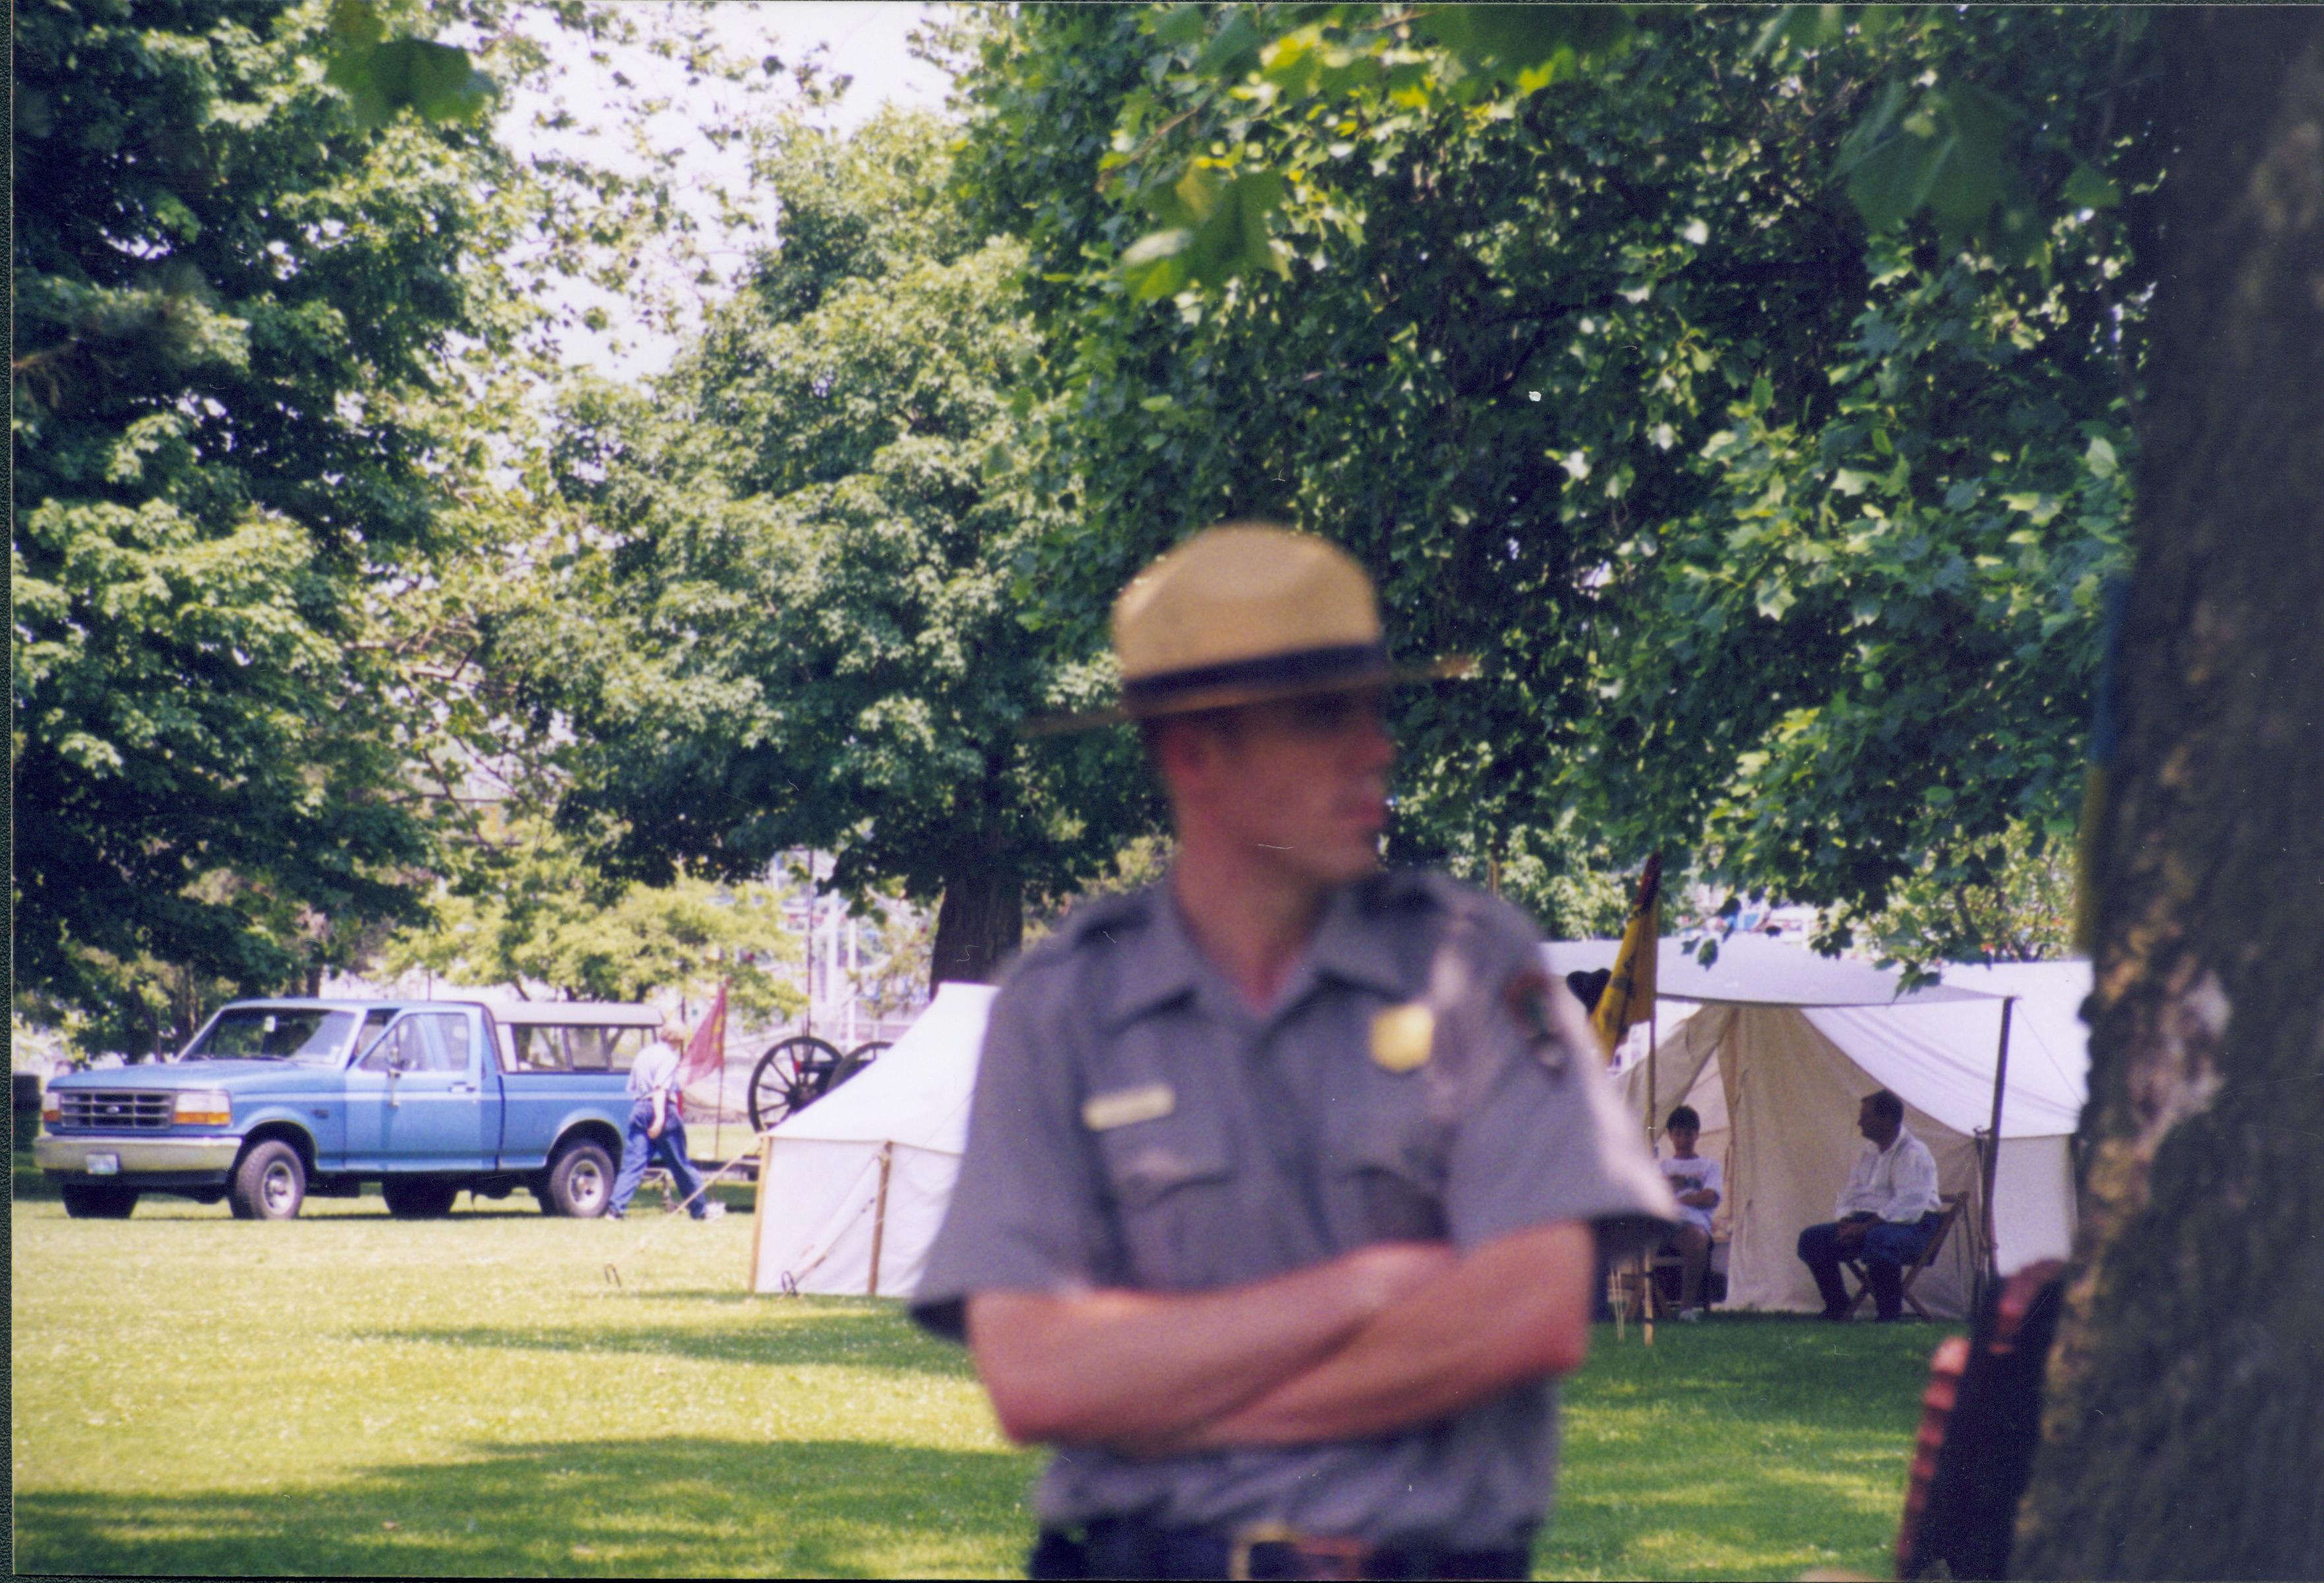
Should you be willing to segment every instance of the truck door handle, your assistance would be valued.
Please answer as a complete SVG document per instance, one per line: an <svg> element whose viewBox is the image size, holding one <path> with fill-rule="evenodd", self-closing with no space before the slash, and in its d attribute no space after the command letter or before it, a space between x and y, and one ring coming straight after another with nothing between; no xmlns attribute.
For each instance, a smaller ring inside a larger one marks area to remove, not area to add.
<svg viewBox="0 0 2324 1583"><path fill-rule="evenodd" d="M456 1081L449 1086L448 1092L460 1093L470 1093L477 1091L475 1085L463 1081Z"/></svg>

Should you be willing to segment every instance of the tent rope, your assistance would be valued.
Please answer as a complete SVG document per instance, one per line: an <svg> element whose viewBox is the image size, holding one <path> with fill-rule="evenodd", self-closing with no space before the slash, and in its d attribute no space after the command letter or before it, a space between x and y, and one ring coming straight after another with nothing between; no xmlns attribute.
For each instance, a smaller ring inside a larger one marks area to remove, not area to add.
<svg viewBox="0 0 2324 1583"><path fill-rule="evenodd" d="M711 1175L705 1178L696 1190L666 1212L661 1223L652 1227L625 1253L604 1264L604 1278L617 1289L624 1288L620 1267L645 1249L663 1233L680 1209L687 1209L713 1186L759 1152L754 1141L753 1146L728 1161Z"/></svg>

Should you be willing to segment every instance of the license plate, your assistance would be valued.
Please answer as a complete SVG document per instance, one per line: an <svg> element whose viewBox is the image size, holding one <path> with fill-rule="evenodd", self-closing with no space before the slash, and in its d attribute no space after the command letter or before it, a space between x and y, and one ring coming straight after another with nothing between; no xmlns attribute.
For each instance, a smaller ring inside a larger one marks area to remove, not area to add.
<svg viewBox="0 0 2324 1583"><path fill-rule="evenodd" d="M120 1162L118 1153L90 1153L86 1156L86 1171L91 1175L112 1175L120 1173Z"/></svg>

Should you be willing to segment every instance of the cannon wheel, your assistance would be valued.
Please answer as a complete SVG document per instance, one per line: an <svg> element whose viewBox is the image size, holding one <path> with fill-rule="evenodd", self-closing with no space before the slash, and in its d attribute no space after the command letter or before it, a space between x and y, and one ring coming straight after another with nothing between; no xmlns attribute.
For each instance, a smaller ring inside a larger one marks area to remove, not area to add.
<svg viewBox="0 0 2324 1583"><path fill-rule="evenodd" d="M754 1069L748 1090L748 1108L753 1130L762 1132L805 1107L827 1090L844 1059L834 1045L810 1035L796 1035L770 1048Z"/></svg>
<svg viewBox="0 0 2324 1583"><path fill-rule="evenodd" d="M850 1079L872 1062L880 1053L891 1047L891 1041L875 1041L859 1045L846 1054L822 1087L817 1097L828 1093Z"/></svg>

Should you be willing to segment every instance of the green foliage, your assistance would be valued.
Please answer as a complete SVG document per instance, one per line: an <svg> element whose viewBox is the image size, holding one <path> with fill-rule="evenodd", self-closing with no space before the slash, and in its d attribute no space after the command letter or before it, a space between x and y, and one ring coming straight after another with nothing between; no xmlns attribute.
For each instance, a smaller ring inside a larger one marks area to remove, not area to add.
<svg viewBox="0 0 2324 1583"><path fill-rule="evenodd" d="M1954 960L2004 962L2052 959L2071 954L2076 893L2071 845L2022 825L2010 827L1997 839L1932 856L1923 870L1897 884L1886 911L1868 918L1845 912L1825 920L1819 932L1835 944L1857 943L1876 949L1884 961L1923 963L1938 954L1931 942L1944 941L1944 955Z"/></svg>
<svg viewBox="0 0 2324 1583"><path fill-rule="evenodd" d="M89 0L23 8L15 18L14 441L14 777L17 984L28 991L99 1011L151 962L245 986L277 988L341 952L360 922L405 907L429 841L400 784L408 723L392 708L393 665L374 645L367 587L424 563L437 543L431 458L404 412L449 332L472 327L461 256L473 239L466 194L496 163L489 145L466 128L401 122L366 134L312 66L326 28L318 5L206 4L152 8Z"/></svg>
<svg viewBox="0 0 2324 1583"><path fill-rule="evenodd" d="M1107 598L1140 563L1185 532L1231 514L1276 514L1345 542L1379 577L1394 637L1407 653L1480 654L1481 680L1410 698L1396 837L1403 856L1491 869L1520 842L1572 875L1624 867L1657 847L1713 882L1878 911L1890 887L2016 821L2070 822L2103 578L2121 562L2139 303L2124 239L2103 213L2045 207L2040 248L1955 248L1929 217L1870 236L1834 174L1846 134L1888 84L1931 76L2039 106L2060 147L2102 149L2126 181L2135 173L2114 126L2114 25L2104 14L1983 13L1946 27L1844 27L1816 43L1754 50L1767 19L1738 13L1642 14L1574 55L1590 68L1545 91L1486 81L1379 9L1238 9L1261 36L1249 69L1203 65L1229 15L1195 32L1181 11L1032 10L993 20L982 41L962 181L982 216L1028 238L1053 414L1028 474L1079 508L1028 585L1062 653L1096 653ZM1141 301L1171 257L1140 239L1158 206L1263 171L1283 185L1269 239L1285 265Z"/></svg>
<svg viewBox="0 0 2324 1583"><path fill-rule="evenodd" d="M783 200L779 243L651 393L584 389L571 403L561 464L571 496L607 548L573 558L557 576L553 602L495 632L491 662L524 680L528 698L573 722L561 817L628 875L659 881L682 859L724 878L753 875L789 847L835 851L835 885L861 898L887 884L922 902L979 873L1038 887L1064 882L1109 857L1132 810L1084 765L1125 744L1024 745L1015 728L1030 709L1089 702L1102 680L1054 664L1027 588L1036 537L1059 526L1057 504L1024 486L1015 461L1022 410L1010 403L1036 344L1019 300L1022 247L972 230L945 199L951 133L927 117L885 116L846 141L796 127L777 144L761 175Z"/></svg>
<svg viewBox="0 0 2324 1583"><path fill-rule="evenodd" d="M719 885L682 873L666 886L608 884L595 874L578 850L538 816L519 819L486 836L435 899L428 924L406 929L385 942L381 959L391 973L421 966L447 980L478 986L545 984L565 998L632 1002L673 990L691 1000L706 1000L725 981L736 1015L765 1022L791 1016L805 999L780 967L801 958L800 941L783 926L780 890L765 884Z"/></svg>

